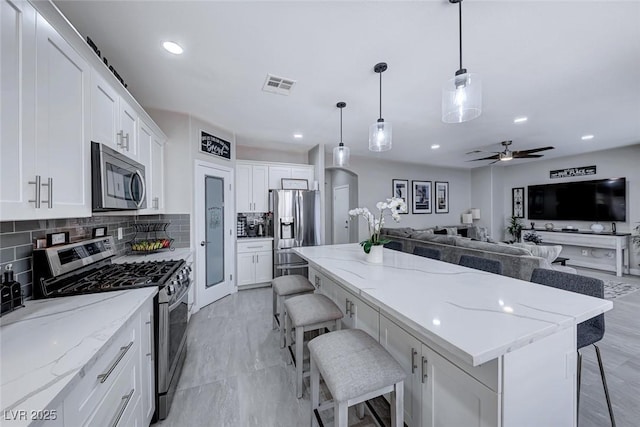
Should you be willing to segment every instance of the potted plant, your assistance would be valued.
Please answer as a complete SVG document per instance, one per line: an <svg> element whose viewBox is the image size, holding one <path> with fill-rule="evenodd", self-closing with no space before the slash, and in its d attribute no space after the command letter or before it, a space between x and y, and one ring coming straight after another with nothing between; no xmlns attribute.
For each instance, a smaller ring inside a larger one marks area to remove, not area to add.
<svg viewBox="0 0 640 427"><path fill-rule="evenodd" d="M512 215L509 220L508 226L506 227L506 231L513 236L513 237L518 243L521 239L521 233L525 225L520 221L520 219Z"/></svg>
<svg viewBox="0 0 640 427"><path fill-rule="evenodd" d="M640 249L640 222L634 229L634 230L636 234L632 235L632 241L634 246L638 249Z"/></svg>

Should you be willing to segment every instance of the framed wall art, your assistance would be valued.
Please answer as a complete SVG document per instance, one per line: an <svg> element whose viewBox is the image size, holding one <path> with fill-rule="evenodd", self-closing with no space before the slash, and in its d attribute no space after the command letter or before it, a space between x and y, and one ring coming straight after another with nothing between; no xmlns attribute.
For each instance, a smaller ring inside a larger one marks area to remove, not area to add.
<svg viewBox="0 0 640 427"><path fill-rule="evenodd" d="M512 188L512 216L516 218L524 218L524 187L519 187L517 188Z"/></svg>
<svg viewBox="0 0 640 427"><path fill-rule="evenodd" d="M420 181L414 180L412 183L412 214L432 214L432 196L431 189L432 185L431 181Z"/></svg>
<svg viewBox="0 0 640 427"><path fill-rule="evenodd" d="M444 213L449 213L449 182L441 182L435 181L435 214Z"/></svg>
<svg viewBox="0 0 640 427"><path fill-rule="evenodd" d="M409 189L408 185L409 181L408 180L394 179L392 181L392 197L402 198L408 208L409 205L409 199L408 195ZM403 211L399 211L399 213L406 214L408 210Z"/></svg>

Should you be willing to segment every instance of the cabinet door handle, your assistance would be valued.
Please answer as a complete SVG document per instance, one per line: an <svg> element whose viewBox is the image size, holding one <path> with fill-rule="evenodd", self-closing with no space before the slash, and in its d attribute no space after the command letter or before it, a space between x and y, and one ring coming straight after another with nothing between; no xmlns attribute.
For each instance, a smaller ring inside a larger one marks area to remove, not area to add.
<svg viewBox="0 0 640 427"><path fill-rule="evenodd" d="M411 366L412 374L414 374L418 366L415 363L415 357L417 354L417 352L415 348L411 348Z"/></svg>
<svg viewBox="0 0 640 427"><path fill-rule="evenodd" d="M123 149L124 149L124 145L123 141L124 137L124 131L122 130L117 133L118 140L119 140L116 145L120 148Z"/></svg>
<svg viewBox="0 0 640 427"><path fill-rule="evenodd" d="M131 389L131 391L126 395L122 396L121 400L122 402L112 424L112 427L116 427L117 426L127 407L134 393L135 389Z"/></svg>
<svg viewBox="0 0 640 427"><path fill-rule="evenodd" d="M131 341L127 346L123 347L120 348L121 352L120 353L114 362L106 372L97 376L97 380L98 378L102 384L103 383L105 382L122 359L132 346L133 345L133 341Z"/></svg>
<svg viewBox="0 0 640 427"><path fill-rule="evenodd" d="M247 248L249 248L258 249L262 247L263 246L257 245L259 246L247 246Z"/></svg>
<svg viewBox="0 0 640 427"><path fill-rule="evenodd" d="M423 356L422 359L422 377L421 382L424 383L427 378L428 380L428 362L427 358Z"/></svg>
<svg viewBox="0 0 640 427"><path fill-rule="evenodd" d="M314 279L315 284L318 289L320 289L321 285L321 281L319 276L315 276Z"/></svg>
<svg viewBox="0 0 640 427"><path fill-rule="evenodd" d="M158 197L154 197L153 200L153 208L157 210L159 209L159 199Z"/></svg>
<svg viewBox="0 0 640 427"><path fill-rule="evenodd" d="M345 310L345 314L350 314L350 302L347 298L346 300Z"/></svg>
<svg viewBox="0 0 640 427"><path fill-rule="evenodd" d="M35 185L35 196L34 200L28 200L29 203L35 203L35 208L38 209L41 207L41 178L40 174L35 176L35 181L28 181L28 184L32 184Z"/></svg>
<svg viewBox="0 0 640 427"><path fill-rule="evenodd" d="M48 178L47 182L46 184L42 184L40 185L48 187L48 200L44 200L41 202L47 203L47 207L50 209L53 208L53 199L52 195L53 191L53 178Z"/></svg>
<svg viewBox="0 0 640 427"><path fill-rule="evenodd" d="M130 151L129 147L129 143L130 135L128 132L125 137L124 135L124 139L126 139L126 143L125 147L127 151Z"/></svg>
<svg viewBox="0 0 640 427"><path fill-rule="evenodd" d="M350 302L350 317L352 318L354 315L354 304L351 300Z"/></svg>
<svg viewBox="0 0 640 427"><path fill-rule="evenodd" d="M259 254L257 254L255 255L256 259L256 264L259 263Z"/></svg>

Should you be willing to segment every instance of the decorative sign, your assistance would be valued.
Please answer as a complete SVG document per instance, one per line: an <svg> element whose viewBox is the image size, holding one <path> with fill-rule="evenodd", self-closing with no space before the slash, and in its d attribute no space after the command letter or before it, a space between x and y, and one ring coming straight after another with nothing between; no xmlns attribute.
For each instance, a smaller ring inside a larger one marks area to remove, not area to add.
<svg viewBox="0 0 640 427"><path fill-rule="evenodd" d="M524 218L524 187L517 188L512 188L512 216L516 218Z"/></svg>
<svg viewBox="0 0 640 427"><path fill-rule="evenodd" d="M561 178L582 176L591 175L596 175L596 166L594 165L592 166L570 168L559 170L554 170L550 171L550 178Z"/></svg>
<svg viewBox="0 0 640 427"><path fill-rule="evenodd" d="M207 132L201 131L201 151L205 153L231 160L231 143L215 136L208 134Z"/></svg>

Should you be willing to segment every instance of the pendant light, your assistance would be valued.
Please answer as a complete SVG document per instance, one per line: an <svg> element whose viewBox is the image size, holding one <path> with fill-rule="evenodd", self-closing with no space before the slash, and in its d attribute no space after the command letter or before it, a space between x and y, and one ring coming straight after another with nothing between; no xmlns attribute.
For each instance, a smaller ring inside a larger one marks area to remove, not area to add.
<svg viewBox="0 0 640 427"><path fill-rule="evenodd" d="M345 102L337 102L336 107L340 109L340 142L338 146L333 149L333 165L336 166L346 167L349 166L350 154L350 149L344 145L342 138L342 109L347 106Z"/></svg>
<svg viewBox="0 0 640 427"><path fill-rule="evenodd" d="M387 64L383 62L374 65L374 71L379 74L380 78L379 105L379 117L376 123L371 125L369 131L369 150L371 151L380 152L390 150L392 146L392 127L391 123L385 122L382 116L382 73L387 70Z"/></svg>
<svg viewBox="0 0 640 427"><path fill-rule="evenodd" d="M459 123L472 120L480 116L482 109L482 88L481 81L478 75L469 73L462 65L462 0L449 0L450 3L458 3L459 7L459 69L455 72L455 76L447 82L443 88L442 95L442 121L446 123Z"/></svg>

